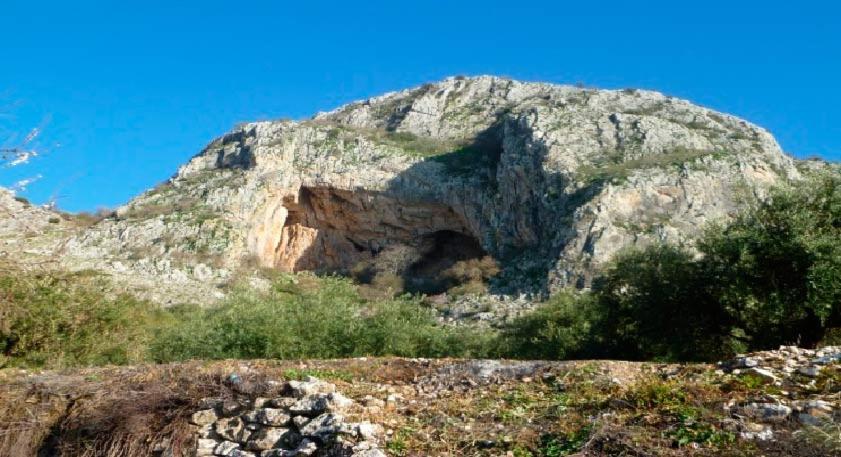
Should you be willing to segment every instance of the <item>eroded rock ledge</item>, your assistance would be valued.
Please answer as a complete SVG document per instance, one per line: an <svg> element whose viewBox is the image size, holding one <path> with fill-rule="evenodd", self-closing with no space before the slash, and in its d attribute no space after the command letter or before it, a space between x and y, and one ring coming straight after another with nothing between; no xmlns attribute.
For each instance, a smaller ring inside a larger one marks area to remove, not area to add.
<svg viewBox="0 0 841 457"><path fill-rule="evenodd" d="M418 247L427 239L440 232L451 232L474 237L464 219L451 208L442 204L402 201L395 198L366 191L354 191L323 187L302 187L296 195L282 198L285 215L278 242L273 251L261 258L262 264L286 271L347 271L361 261L370 260L389 247L396 245Z"/></svg>

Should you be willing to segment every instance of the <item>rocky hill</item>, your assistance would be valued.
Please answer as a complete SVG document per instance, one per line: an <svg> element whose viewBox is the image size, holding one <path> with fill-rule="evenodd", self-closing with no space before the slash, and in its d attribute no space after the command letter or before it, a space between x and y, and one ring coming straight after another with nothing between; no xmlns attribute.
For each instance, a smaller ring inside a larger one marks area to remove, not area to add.
<svg viewBox="0 0 841 457"><path fill-rule="evenodd" d="M778 350L733 355L774 345L736 346L758 335L777 335L784 326L748 318L704 328L702 321L718 303L705 296L690 308L698 289L669 297L668 306L650 314L689 317L658 322L653 333L690 349L707 343L716 350L681 358L665 349L628 356L648 360L727 360L716 365L610 361L531 361L404 358L374 356L562 358L590 357L577 337L594 333L593 341L650 347L660 341L599 330L591 301L570 301L598 293L546 295L568 288L585 289L620 250L664 241L691 247L707 225L726 221L766 196L771 187L825 167L822 162L797 162L783 153L769 133L742 120L654 92L634 90L607 91L486 77L456 78L351 104L308 120L248 123L212 142L168 180L112 212L72 215L37 206L0 189L0 455L256 456L489 456L540 457L568 455L841 455L839 333L819 326L813 350L782 345ZM799 242L817 244L817 250L782 250L781 261L833 252L837 235L834 227ZM702 276L693 268L688 275L701 284L715 283L728 275ZM476 327L440 325L441 319L463 324L466 316L484 323ZM827 262L825 276L831 283L838 268ZM353 280L313 274L309 271L353 276ZM683 340L684 332L716 337ZM539 305L526 319L507 320ZM801 342L803 332L781 342ZM557 350L533 352L531 344ZM706 259L681 251L691 261Z"/></svg>
<svg viewBox="0 0 841 457"><path fill-rule="evenodd" d="M241 268L258 266L290 271L389 273L430 294L447 289L432 279L457 262L491 258L501 270L490 282L491 293L543 293L570 286L587 287L594 272L622 248L664 240L689 244L707 223L724 220L779 180L796 179L800 173L768 132L740 119L654 92L637 90L597 90L486 77L455 78L350 104L304 121L250 122L213 141L167 182L138 196L110 217L71 237L59 253L64 265L73 269L92 268L107 271L163 303L214 300Z"/></svg>

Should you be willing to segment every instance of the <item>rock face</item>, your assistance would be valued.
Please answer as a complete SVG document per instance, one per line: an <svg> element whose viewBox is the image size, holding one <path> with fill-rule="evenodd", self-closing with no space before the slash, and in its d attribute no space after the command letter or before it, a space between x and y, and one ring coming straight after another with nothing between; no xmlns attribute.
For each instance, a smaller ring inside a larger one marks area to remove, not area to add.
<svg viewBox="0 0 841 457"><path fill-rule="evenodd" d="M16 262L23 267L29 267L35 265L42 267L56 262L55 253L60 252L65 241L73 234L77 233L80 227L80 222L70 215L58 212L48 208L33 205L23 198L17 197L12 191L0 187L0 261L10 260Z"/></svg>
<svg viewBox="0 0 841 457"><path fill-rule="evenodd" d="M221 282L243 262L290 271L307 270L347 272L359 263L399 249L407 251L402 268L447 264L441 258L493 256L504 269L495 285L502 292L544 291L587 286L595 271L622 248L660 241L691 243L706 223L731 217L745 201L762 196L769 184L799 177L793 160L784 154L768 132L745 121L654 92L635 90L596 90L487 77L455 78L354 103L302 122L281 121L248 123L209 144L167 183L145 193L119 210L118 214L69 241L66 262L75 267L104 268L142 278L164 277L185 284Z"/></svg>

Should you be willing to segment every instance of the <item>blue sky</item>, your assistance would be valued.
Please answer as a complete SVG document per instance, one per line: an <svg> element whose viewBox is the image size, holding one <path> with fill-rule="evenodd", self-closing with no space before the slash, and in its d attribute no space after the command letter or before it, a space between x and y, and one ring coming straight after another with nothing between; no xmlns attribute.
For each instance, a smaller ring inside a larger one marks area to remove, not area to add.
<svg viewBox="0 0 841 457"><path fill-rule="evenodd" d="M841 160L841 7L838 2L728 1L679 2L669 1L430 1L290 2L253 0L248 2L196 1L116 1L4 0L0 13L4 27L0 56L0 130L22 132L43 125L41 145L48 153L28 166L0 171L0 185L39 173L44 177L23 194L40 203L54 196L62 208L75 211L122 204L135 194L171 176L179 165L239 121L280 118L303 118L350 101L455 75L496 74L522 79L615 88L635 87L654 89L745 118L772 131L786 151L800 157L815 155Z"/></svg>

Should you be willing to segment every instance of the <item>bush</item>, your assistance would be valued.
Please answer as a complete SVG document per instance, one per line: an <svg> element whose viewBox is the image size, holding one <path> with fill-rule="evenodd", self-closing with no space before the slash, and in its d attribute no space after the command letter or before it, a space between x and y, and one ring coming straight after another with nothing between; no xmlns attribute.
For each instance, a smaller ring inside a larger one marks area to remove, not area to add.
<svg viewBox="0 0 841 457"><path fill-rule="evenodd" d="M720 283L717 294L722 306L734 313L750 335L753 347L771 347L781 344L797 343L812 347L820 341L826 328L841 324L841 174L837 170L823 173L788 188L778 189L767 202L739 218L727 228L712 230L700 244L710 276Z"/></svg>
<svg viewBox="0 0 841 457"><path fill-rule="evenodd" d="M153 357L159 362L195 358L213 359L220 358L333 358L371 355L418 356L473 356L482 354L483 334L477 331L459 331L437 324L432 311L421 306L420 300L406 297L368 302L361 298L355 286L347 279L336 277L317 278L318 287L301 288L293 275L279 279L271 293L265 296L242 290L220 306L205 310L190 308L177 311L184 317L179 323L161 331L152 346Z"/></svg>
<svg viewBox="0 0 841 457"><path fill-rule="evenodd" d="M597 336L593 332L593 326L600 314L597 305L589 295L575 295L571 293L562 293L555 296L531 313L514 320L504 331L501 340L501 352L510 357L530 359L562 359L588 357L595 351L598 343Z"/></svg>
<svg viewBox="0 0 841 457"><path fill-rule="evenodd" d="M375 275L369 284L359 284L359 292L362 297L368 300L379 300L392 298L403 293L404 289L404 282L403 278L393 273L387 273L383 272Z"/></svg>
<svg viewBox="0 0 841 457"><path fill-rule="evenodd" d="M355 285L348 279L307 275L279 275L270 293L263 294L250 290L240 290L222 303L211 308L183 305L164 310L153 304L124 295L109 299L108 284L103 278L80 274L46 272L31 274L9 269L0 275L0 366L60 368L74 366L178 361L187 359L264 358L332 358L357 356L470 357L487 355L493 346L492 333L478 330L464 330L437 324L433 311L423 306L420 298L405 297L368 301L361 298Z"/></svg>
<svg viewBox="0 0 841 457"><path fill-rule="evenodd" d="M104 291L104 280L82 273L62 273L50 272L36 274L5 268L0 276L0 366L23 366L56 368L76 366L135 363L147 360L146 349L150 336L147 331L150 327L164 324L167 316L153 305L125 295L109 298Z"/></svg>
<svg viewBox="0 0 841 457"><path fill-rule="evenodd" d="M438 279L450 293L455 295L478 294L487 293L487 282L501 271L497 262L490 256L483 256L485 257L463 260L456 262L451 266L440 273Z"/></svg>
<svg viewBox="0 0 841 457"><path fill-rule="evenodd" d="M612 266L594 285L597 300L603 313L597 326L606 343L602 350L611 357L640 360L686 360L715 359L745 349L735 322L727 309L723 308L709 287L714 284L705 271L705 266L697 261L692 253L674 246L656 245L641 251L632 251L619 256Z"/></svg>
<svg viewBox="0 0 841 457"><path fill-rule="evenodd" d="M676 246L655 246L621 255L594 286L596 298L605 314L599 318L598 332L610 343L604 350L613 357L640 359L693 360L716 360L742 351L774 348L782 344L797 344L810 347L821 341L827 328L841 325L841 175L836 171L822 174L788 188L776 189L768 200L737 218L728 228L712 227L698 243L699 256Z"/></svg>

